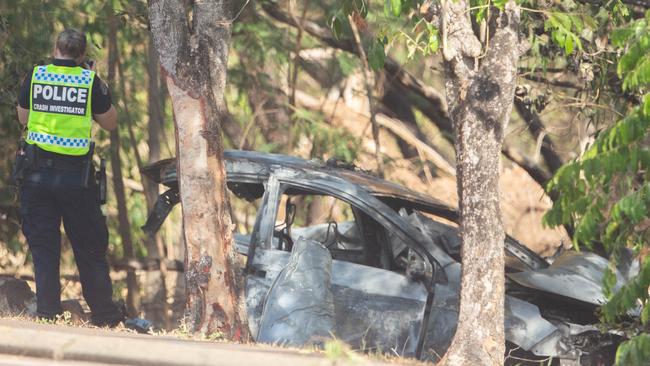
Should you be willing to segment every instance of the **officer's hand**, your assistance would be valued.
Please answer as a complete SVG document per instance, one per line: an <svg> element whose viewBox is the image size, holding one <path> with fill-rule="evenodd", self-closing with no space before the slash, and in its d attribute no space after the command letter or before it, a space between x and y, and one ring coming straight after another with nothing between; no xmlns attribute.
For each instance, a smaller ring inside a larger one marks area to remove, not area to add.
<svg viewBox="0 0 650 366"><path fill-rule="evenodd" d="M95 69L96 65L94 60L86 59L81 66L85 69L93 71L95 71Z"/></svg>

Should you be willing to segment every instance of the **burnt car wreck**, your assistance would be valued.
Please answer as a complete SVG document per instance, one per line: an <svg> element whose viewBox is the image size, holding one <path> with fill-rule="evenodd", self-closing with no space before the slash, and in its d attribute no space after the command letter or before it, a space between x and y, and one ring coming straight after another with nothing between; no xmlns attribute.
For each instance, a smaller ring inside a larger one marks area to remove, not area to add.
<svg viewBox="0 0 650 366"><path fill-rule="evenodd" d="M332 334L357 349L374 350L435 361L442 357L452 340L458 317L460 278L460 240L454 227L434 218L457 221L456 210L434 199L351 168L285 156L241 151L225 151L228 187L235 196L256 203L257 213L249 233L235 233L237 251L246 257L246 301L251 332L256 341L299 346L320 343ZM607 260L592 253L565 252L551 263L512 238L506 237L506 295L505 324L508 353L517 357L517 364L526 364L520 359L552 361L564 365L598 364L610 355L621 340L619 336L600 332L596 327L596 307L605 301L602 288L602 276L608 265ZM160 197L143 230L154 234L178 200L178 188L175 159L160 161L144 169L146 175L170 189ZM327 200L331 211L337 209L346 220L306 220L293 202L316 199ZM617 273L619 287L638 270L637 264L630 260L621 265Z"/></svg>

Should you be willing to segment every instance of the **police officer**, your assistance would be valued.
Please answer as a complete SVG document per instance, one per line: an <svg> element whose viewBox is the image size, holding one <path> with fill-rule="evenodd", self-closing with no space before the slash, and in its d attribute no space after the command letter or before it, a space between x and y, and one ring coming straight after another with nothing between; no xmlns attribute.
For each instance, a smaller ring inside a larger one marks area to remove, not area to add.
<svg viewBox="0 0 650 366"><path fill-rule="evenodd" d="M78 269L84 297L92 312L91 322L99 326L115 326L124 319L123 311L112 301L112 288L106 256L108 241L106 221L100 209L97 185L92 177L84 179L83 174L91 175L84 166L91 157L91 130L93 118L103 129L112 130L117 127L117 116L106 84L101 81L91 67L85 66L86 35L72 28L61 32L56 40L53 63L34 67L31 77L26 77L20 89L17 110L20 123L27 126L26 137L27 148L33 149L35 158L20 185L20 197L22 228L32 254L35 274L38 316L50 319L61 313L59 269L61 245L60 228L61 222L70 241Z"/></svg>

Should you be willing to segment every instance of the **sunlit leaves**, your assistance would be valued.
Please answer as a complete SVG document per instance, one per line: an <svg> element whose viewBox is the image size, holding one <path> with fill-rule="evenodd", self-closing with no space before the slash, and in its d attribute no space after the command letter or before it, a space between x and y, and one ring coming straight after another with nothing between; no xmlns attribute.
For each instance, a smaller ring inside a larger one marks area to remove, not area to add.
<svg viewBox="0 0 650 366"><path fill-rule="evenodd" d="M361 22L367 16L368 10L368 3L364 0L345 0L341 2L340 7L332 18L330 26L334 35L337 39L341 39L345 36L349 36L348 17L351 16L355 22ZM377 37L365 42L366 55L369 66L374 70L378 70L383 68L386 56L385 53L385 46L388 41L386 37ZM401 2L397 0L397 4L393 4L391 0L387 6L392 9L395 7L394 14L398 16L401 9Z"/></svg>
<svg viewBox="0 0 650 366"><path fill-rule="evenodd" d="M486 17L488 13L488 9L492 6L499 10L504 10L506 4L509 0L470 0L471 7L474 11L474 16L477 23L481 23Z"/></svg>
<svg viewBox="0 0 650 366"><path fill-rule="evenodd" d="M583 157L584 160L596 158L599 154L618 149L621 149L632 143L637 142L644 138L648 132L647 130L650 126L650 114L647 114L643 111L647 108L650 109L650 105L644 103L644 105L634 109L630 114L621 120L609 129L601 133L593 144L585 153Z"/></svg>
<svg viewBox="0 0 650 366"><path fill-rule="evenodd" d="M564 49L567 55L572 54L575 48L582 50L582 44L580 36L585 26L585 24L582 17L573 14L556 12L548 13L548 17L545 23L545 30L551 31L551 38L556 44Z"/></svg>
<svg viewBox="0 0 650 366"><path fill-rule="evenodd" d="M409 14L410 22L413 28L409 31L400 30L392 32L384 28L379 30L376 37L369 39L363 39L369 65L372 69L377 70L383 67L386 58L385 47L395 39L403 39L406 44L408 61L412 59L417 55L427 56L437 52L440 46L440 36L437 28L419 16L418 11L421 1L417 0L383 0L383 14L385 18L392 19ZM335 37L339 39L350 36L347 17L351 15L357 15L366 18L368 3L362 0L346 0L341 2L339 8L331 19L330 26Z"/></svg>
<svg viewBox="0 0 650 366"><path fill-rule="evenodd" d="M620 60L617 67L617 73L623 80L623 89L628 90L636 88L641 88L650 84L650 21L650 10L646 14L646 18L637 20L628 26L615 31L612 36L612 42L620 47L626 46L627 50Z"/></svg>
<svg viewBox="0 0 650 366"><path fill-rule="evenodd" d="M437 52L440 46L439 32L437 28L421 19L421 20L417 22L410 33L402 32L399 34L405 39L407 48L407 59L411 60L418 54L424 56L428 56Z"/></svg>
<svg viewBox="0 0 650 366"><path fill-rule="evenodd" d="M384 16L388 16L392 15L397 17L401 14L402 8L402 0L385 0L384 3Z"/></svg>
<svg viewBox="0 0 650 366"><path fill-rule="evenodd" d="M437 29L431 26L432 27L428 27L427 48L427 52L430 53L434 53L438 51L440 43L439 37Z"/></svg>
<svg viewBox="0 0 650 366"><path fill-rule="evenodd" d="M418 8L422 1L420 0L384 0L383 12L386 17L398 17L405 14L411 10Z"/></svg>
<svg viewBox="0 0 650 366"><path fill-rule="evenodd" d="M612 8L612 14L614 18L618 20L622 20L628 17L629 17L630 13L628 7L620 0L616 0Z"/></svg>

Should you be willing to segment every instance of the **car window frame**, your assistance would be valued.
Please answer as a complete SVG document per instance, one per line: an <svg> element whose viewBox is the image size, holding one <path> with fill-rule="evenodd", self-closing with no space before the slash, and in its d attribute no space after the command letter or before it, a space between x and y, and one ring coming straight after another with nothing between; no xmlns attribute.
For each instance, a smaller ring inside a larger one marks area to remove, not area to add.
<svg viewBox="0 0 650 366"><path fill-rule="evenodd" d="M347 203L366 214L382 226L386 232L394 233L410 247L437 268L442 268L446 263L442 263L430 253L417 240L415 229L383 202L359 186L337 177L328 176L323 173L309 173L299 170L283 168L272 170L269 174L260 210L251 237L249 248L249 252L256 246L266 249L272 249L272 238L274 226L280 204L282 193L289 187L311 191L322 192L326 195L330 195ZM346 190L352 190L354 194ZM449 260L454 260L449 256Z"/></svg>

